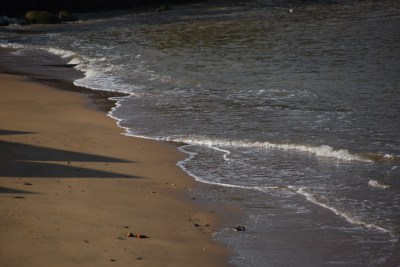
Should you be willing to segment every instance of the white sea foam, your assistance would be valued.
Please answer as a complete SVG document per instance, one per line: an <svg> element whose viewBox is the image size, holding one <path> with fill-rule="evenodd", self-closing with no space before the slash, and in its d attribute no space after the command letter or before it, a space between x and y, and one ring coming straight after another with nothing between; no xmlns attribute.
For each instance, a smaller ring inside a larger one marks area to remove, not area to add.
<svg viewBox="0 0 400 267"><path fill-rule="evenodd" d="M280 144L268 142L254 142L227 140L215 139L199 138L193 137L191 138L184 138L172 140L170 141L174 141L186 143L194 145L199 145L213 147L229 147L250 148L273 149L303 152L312 154L318 157L333 158L338 160L351 161L372 162L371 160L363 158L359 156L351 154L348 150L342 149L336 150L331 147L326 145L318 146L314 146L295 144Z"/></svg>
<svg viewBox="0 0 400 267"><path fill-rule="evenodd" d="M289 189L289 191L291 191L288 186L284 185L280 186L271 186L267 185L257 186L250 186L238 185L226 183L224 183L216 181L211 181L207 180L202 177L196 175L189 171L185 166L186 163L193 160L197 153L185 150L185 148L192 146L190 145L186 145L179 147L179 151L183 152L189 155L189 157L185 159L178 162L177 165L191 176L197 181L208 184L222 186L222 187L233 188L258 191L266 193L267 192L271 192L271 190L285 190Z"/></svg>
<svg viewBox="0 0 400 267"><path fill-rule="evenodd" d="M71 51L55 48L51 47L45 50L49 51L48 52L52 54L57 55L63 58L69 58L74 57L78 54L76 53Z"/></svg>
<svg viewBox="0 0 400 267"><path fill-rule="evenodd" d="M359 219L355 218L349 214L341 211L336 208L324 203L323 203L317 199L314 195L306 190L306 188L302 187L298 188L291 186L288 187L288 188L299 194L304 196L307 200L315 204L332 211L334 213L339 216L340 216L349 222L353 224L360 225L364 226L364 227L376 229L383 232L392 234L390 230L384 228L374 224L365 222Z"/></svg>
<svg viewBox="0 0 400 267"><path fill-rule="evenodd" d="M70 51L51 47L51 48L40 47L36 46L27 46L19 44L11 43L1 43L0 41L0 48L4 48L19 49L24 49L28 50L32 49L41 51L45 51L51 54L59 56L62 58L67 59L74 59L74 60L79 56L77 53ZM71 63L69 64L77 64L82 62L80 60L79 62Z"/></svg>
<svg viewBox="0 0 400 267"><path fill-rule="evenodd" d="M207 184L216 185L229 188L236 188L248 190L261 190L261 187L246 186L224 183L216 181L211 181L204 179L204 178L194 174L194 173L190 172L188 168L186 168L185 164L190 161L192 161L197 154L198 153L192 152L190 152L184 149L187 147L192 145L186 145L178 148L180 151L185 153L189 155L189 157L185 159L178 162L177 165L178 166L187 173L191 176L197 181Z"/></svg>
<svg viewBox="0 0 400 267"><path fill-rule="evenodd" d="M299 194L305 197L308 201L331 211L335 214L342 217L347 221L353 224L357 225L361 225L367 228L371 228L376 229L380 231L394 235L391 231L380 226L376 225L372 223L367 223L363 221L353 217L347 213L340 211L336 208L317 200L317 199L313 194L309 192L303 187L297 188L293 186L285 186L287 185L279 186L249 186L237 185L207 180L192 173L185 167L185 163L192 160L196 156L196 152L189 152L184 148L191 145L187 145L179 148L179 150L190 155L188 158L177 163L177 165L183 170L193 177L196 180L203 183L231 188L235 188L247 190L251 190L263 192L269 192L272 190L286 190L288 193L291 192ZM397 238L392 240L394 242L398 242Z"/></svg>
<svg viewBox="0 0 400 267"><path fill-rule="evenodd" d="M385 160L400 160L400 156L398 155L388 154L384 154L383 157Z"/></svg>
<svg viewBox="0 0 400 267"><path fill-rule="evenodd" d="M379 182L375 180L369 180L368 183L369 186L372 187L380 189L387 189L391 187L390 185L387 185L381 182Z"/></svg>
<svg viewBox="0 0 400 267"><path fill-rule="evenodd" d="M117 77L107 74L107 69L105 68L97 67L96 64L89 63L89 64L83 67L79 67L77 68L85 73L85 77L74 81L74 85L85 87L91 89L97 90L110 91L124 93L131 95L136 95L135 92L143 87L125 83ZM109 69L113 68L113 66L108 66Z"/></svg>
<svg viewBox="0 0 400 267"><path fill-rule="evenodd" d="M113 75L109 75L109 73L119 73L112 64L106 62L106 58L102 57L91 57L80 54L77 52L72 51L55 47L35 46L27 46L11 43L2 43L0 40L0 48L10 48L20 50L36 50L43 51L58 56L63 59L68 60L68 64L75 65L74 68L80 71L84 74L83 78L73 81L74 85L96 90L113 91L130 94L134 94L135 91L141 87L121 82L118 78Z"/></svg>
<svg viewBox="0 0 400 267"><path fill-rule="evenodd" d="M102 57L88 57L72 51L52 47L45 50L50 53L61 57L62 58L69 60L68 64L72 64L76 65L75 68L83 73L85 77L78 79L74 81L74 85L85 87L90 89L108 91L115 91L123 93L130 93L134 91L141 87L139 87L121 82L117 77L112 75L108 75L107 73L112 73L119 72L115 70L116 66L106 62L106 58Z"/></svg>
<svg viewBox="0 0 400 267"><path fill-rule="evenodd" d="M223 157L225 161L229 162L230 161L229 156L231 152L229 150L218 148L214 146L212 148L215 150L219 151L223 153Z"/></svg>
<svg viewBox="0 0 400 267"><path fill-rule="evenodd" d="M178 148L178 150L189 155L189 157L185 159L178 162L177 165L178 166L183 170L189 174L191 176L197 181L208 184L221 185L219 186L230 187L237 187L234 185L221 183L210 181L207 180L200 176L196 175L188 170L185 165L187 162L192 161L197 154L198 153L192 152L190 152L184 149L189 146L191 145L186 145Z"/></svg>
<svg viewBox="0 0 400 267"><path fill-rule="evenodd" d="M26 47L25 46L20 44L10 43L1 43L0 41L0 48L18 49L22 49Z"/></svg>

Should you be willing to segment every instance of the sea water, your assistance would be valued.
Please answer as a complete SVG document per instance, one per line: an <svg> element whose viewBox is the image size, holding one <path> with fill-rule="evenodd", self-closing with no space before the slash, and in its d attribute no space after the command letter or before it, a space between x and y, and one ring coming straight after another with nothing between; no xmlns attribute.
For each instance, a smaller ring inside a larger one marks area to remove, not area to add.
<svg viewBox="0 0 400 267"><path fill-rule="evenodd" d="M400 266L400 260L400 74L400 5L398 1L290 1L253 0L249 1L214 1L173 7L170 11L156 13L152 10L134 11L128 10L81 15L81 21L59 25L12 26L0 29L0 47L14 48L15 57L46 58L59 57L84 73L84 77L73 81L76 85L99 90L125 92L129 96L118 98L117 106L109 113L129 135L185 144L179 148L189 156L177 164L197 180L209 184L201 195L224 206L234 204L242 211L236 222L246 226L246 232L234 232L228 227L214 235L215 239L228 245L235 253L229 260L238 266Z"/></svg>

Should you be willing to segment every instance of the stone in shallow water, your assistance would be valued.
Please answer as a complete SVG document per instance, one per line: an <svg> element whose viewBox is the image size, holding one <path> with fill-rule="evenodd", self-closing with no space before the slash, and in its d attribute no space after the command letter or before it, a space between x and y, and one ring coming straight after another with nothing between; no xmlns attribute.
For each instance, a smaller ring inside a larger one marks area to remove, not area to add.
<svg viewBox="0 0 400 267"><path fill-rule="evenodd" d="M244 231L247 229L243 226L236 226L232 228L234 231Z"/></svg>
<svg viewBox="0 0 400 267"><path fill-rule="evenodd" d="M25 17L31 25L32 24L52 24L60 22L57 16L57 15L50 13L46 11L31 10L27 12L26 11Z"/></svg>

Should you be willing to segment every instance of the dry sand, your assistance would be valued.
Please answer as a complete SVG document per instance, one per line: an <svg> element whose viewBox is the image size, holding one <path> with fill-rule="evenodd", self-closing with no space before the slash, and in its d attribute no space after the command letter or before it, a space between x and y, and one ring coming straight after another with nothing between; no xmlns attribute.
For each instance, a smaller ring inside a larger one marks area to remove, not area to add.
<svg viewBox="0 0 400 267"><path fill-rule="evenodd" d="M177 161L185 157L171 145L148 140L123 136L113 120L100 111L88 108L87 99L80 94L62 91L30 81L24 77L0 74L0 81L0 177L0 266L227 266L228 250L212 241L209 231L215 223L214 216L191 203L186 193L197 184L175 165ZM130 232L150 237L142 239L125 236ZM193 227L194 222L201 226Z"/></svg>

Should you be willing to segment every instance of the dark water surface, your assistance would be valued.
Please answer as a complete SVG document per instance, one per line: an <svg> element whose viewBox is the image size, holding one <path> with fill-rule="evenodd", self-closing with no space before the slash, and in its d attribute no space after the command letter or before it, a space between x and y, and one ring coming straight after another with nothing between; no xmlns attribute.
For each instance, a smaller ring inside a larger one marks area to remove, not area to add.
<svg viewBox="0 0 400 267"><path fill-rule="evenodd" d="M216 239L227 244L237 253L231 260L238 266L400 266L400 111L400 5L398 1L378 1L292 2L266 1L216 2L179 6L168 12L120 12L83 15L81 21L72 24L21 27L15 26L0 29L0 47L14 48L13 56L53 60L54 55L82 70L86 77L75 79L75 84L94 89L125 92L131 95L119 99L118 105L111 113L128 135L187 143L181 149L191 156L178 164L197 180L209 184L207 192L198 193L216 202L237 204L245 215L240 220L248 229L241 234L227 229L215 234Z"/></svg>

